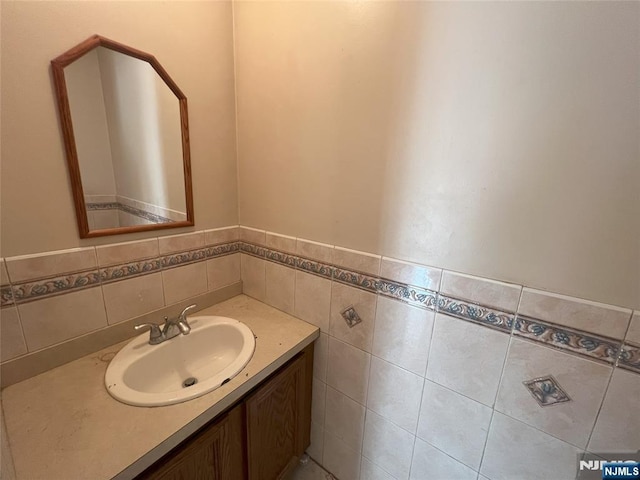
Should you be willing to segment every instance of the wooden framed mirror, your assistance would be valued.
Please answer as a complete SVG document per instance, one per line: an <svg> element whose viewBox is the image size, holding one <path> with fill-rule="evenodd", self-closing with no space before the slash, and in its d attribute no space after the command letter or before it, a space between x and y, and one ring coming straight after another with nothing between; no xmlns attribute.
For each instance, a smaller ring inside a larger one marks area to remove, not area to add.
<svg viewBox="0 0 640 480"><path fill-rule="evenodd" d="M94 35L51 61L52 70L80 237L85 238L194 225L187 104L187 98L154 56L100 36Z"/></svg>

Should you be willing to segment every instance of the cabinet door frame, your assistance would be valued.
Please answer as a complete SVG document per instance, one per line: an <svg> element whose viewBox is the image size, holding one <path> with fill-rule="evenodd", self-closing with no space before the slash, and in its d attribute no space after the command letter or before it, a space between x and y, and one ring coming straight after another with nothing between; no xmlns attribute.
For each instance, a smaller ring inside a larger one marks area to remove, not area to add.
<svg viewBox="0 0 640 480"><path fill-rule="evenodd" d="M244 404L240 403L205 426L182 443L159 461L136 478L140 480L190 480L196 478L203 478L217 480L243 480L247 479L244 440ZM202 459L204 451L211 449L210 455L212 460L212 464L194 464Z"/></svg>
<svg viewBox="0 0 640 480"><path fill-rule="evenodd" d="M313 354L313 344L311 344L268 380L245 399L246 411L247 456L249 480L274 480L263 478L261 465L274 460L265 456L266 450L260 441L268 439L268 432L263 431L264 425L260 425L260 418L264 424L265 412L260 409L270 400L273 395L282 394L278 389L286 389L293 384L291 390L295 396L292 415L293 441L291 456L283 469L279 472L277 479L287 478L288 474L294 469L310 442L311 398Z"/></svg>
<svg viewBox="0 0 640 480"><path fill-rule="evenodd" d="M299 459L310 445L311 411L313 372L314 344L311 343L242 398L233 406L212 420L139 475L135 480L194 480L190 462L196 461L197 457L207 457L201 453L208 448L212 448L211 457L221 459L210 464L210 472L203 473L207 479L222 480L256 480L261 470L257 467L264 459L265 449L260 448L260 442L255 442L256 426L260 403L289 380L294 383L295 401L292 407L293 411L294 438L291 455L286 465L277 475L277 479L285 479L297 465Z"/></svg>

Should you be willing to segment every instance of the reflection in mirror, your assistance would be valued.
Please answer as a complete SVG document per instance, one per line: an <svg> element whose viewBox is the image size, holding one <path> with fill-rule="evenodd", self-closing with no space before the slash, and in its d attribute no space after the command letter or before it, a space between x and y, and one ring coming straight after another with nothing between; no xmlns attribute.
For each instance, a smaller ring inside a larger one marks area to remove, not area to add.
<svg viewBox="0 0 640 480"><path fill-rule="evenodd" d="M182 169L182 152L179 105L176 97L148 63L102 47L98 47L67 67L65 74L89 225L90 230L186 220L186 210Z"/></svg>
<svg viewBox="0 0 640 480"><path fill-rule="evenodd" d="M153 57L100 37L95 36L52 62L58 95L68 160L72 180L80 233L84 237L179 226L193 225L186 113L186 99Z"/></svg>

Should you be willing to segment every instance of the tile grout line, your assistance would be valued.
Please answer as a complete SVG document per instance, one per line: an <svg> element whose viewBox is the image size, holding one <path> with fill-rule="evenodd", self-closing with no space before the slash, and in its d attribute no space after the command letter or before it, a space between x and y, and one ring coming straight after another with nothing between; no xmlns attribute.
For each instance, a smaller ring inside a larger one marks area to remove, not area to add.
<svg viewBox="0 0 640 480"><path fill-rule="evenodd" d="M327 332L327 368L325 374L325 409L324 419L322 429L322 446L323 444L322 453L322 466L326 465L325 454L326 456L326 415L326 408L327 410L326 400L329 386L328 379L328 370L330 354L330 337Z"/></svg>
<svg viewBox="0 0 640 480"><path fill-rule="evenodd" d="M498 411L495 412L534 430L545 435L572 447L581 451L585 451L585 448L579 446L575 444L562 439L533 425L529 424L524 421L514 417L508 414Z"/></svg>
<svg viewBox="0 0 640 480"><path fill-rule="evenodd" d="M393 299L397 301L402 301L412 306L416 306L418 308L422 308L431 309L420 304L414 305L413 303L407 302L403 299L396 296L383 294L383 293L377 291L374 293L381 294L386 297ZM568 353L576 355L590 357L589 355L585 355L579 352L575 352L568 349L563 348L560 346L554 345L550 345L565 351ZM220 244L232 244L236 243L236 244L240 242L249 243L248 241L242 240L234 240L236 241L223 242ZM579 330L575 333L584 334L587 336L592 335L598 336L589 332L584 332ZM186 250L185 252L201 250L204 250L210 246L203 246L202 248L196 249ZM394 281L396 280L390 280L394 283L400 284L403 286L412 286L409 284L404 284L404 282ZM352 284L353 283L344 282L346 284L355 288L361 288L361 286ZM210 257L205 257L205 258L197 260L191 263L197 263L200 261L204 261ZM474 321L467 318L460 316L462 317L457 317L463 320L468 321ZM469 303L475 305L476 303L464 300L460 300L464 303ZM380 271L380 267L378 267L378 274L377 279L383 279L379 275ZM270 249L266 247L261 247L261 248L274 251L279 252L278 250ZM524 291L524 287L521 287L520 302L522 297L522 292ZM489 326L482 322L473 322L485 326ZM531 339L539 343L548 344L547 342L541 342L535 339ZM172 254L173 255L180 254L183 252L179 251ZM490 308L480 304L477 305L483 308ZM440 288L442 283L442 274L440 280ZM337 281L335 277L331 277L333 281ZM60 292L59 294L70 293L68 292ZM297 269L297 265L291 268ZM558 328L566 328L562 326L558 326ZM296 255L291 255L294 257L300 257ZM372 278L370 274L365 275ZM288 266L286 263L282 263L283 265ZM178 267L182 265L172 266L173 267ZM343 283L342 281L338 280L339 283ZM432 293L438 294L438 292L434 292ZM237 228L235 227L228 227L231 228ZM275 263L281 263L280 261ZM537 319L531 319L537 321ZM546 321L542 323L547 323ZM95 251L95 247L90 247L94 248ZM159 258L163 258L162 256ZM162 267L163 269L166 267ZM571 329L570 327L567 328ZM238 250L241 251L241 249ZM265 279L266 282L266 276ZM101 279L98 280L101 281ZM417 287L422 288L423 287ZM436 307L437 310L437 304Z"/></svg>
<svg viewBox="0 0 640 480"><path fill-rule="evenodd" d="M614 363L603 360L588 355L584 355L570 350L561 348L552 344L537 341L533 339L528 337L524 337L517 335L513 335L513 340L518 340L533 345L538 346L549 349L556 352L571 356L578 359L596 363L596 364L607 367L614 367ZM623 366L618 368L624 368Z"/></svg>
<svg viewBox="0 0 640 480"><path fill-rule="evenodd" d="M328 388L330 388L328 381L328 370L330 353L330 338L329 331L330 325L328 325L326 335L327 335L326 344L326 364L324 374L324 382L325 386L324 399L324 408L322 426L321 424L322 432L322 447L321 462L326 471L329 470L325 467L326 463L325 459L326 443L326 427L327 405ZM330 284L329 299L329 323L330 321L331 302L332 292L332 283ZM294 291L294 307L295 305L295 289ZM319 335L322 335L322 332L318 326L320 331ZM293 271L297 273L297 270Z"/></svg>
<svg viewBox="0 0 640 480"><path fill-rule="evenodd" d="M372 459L371 459L363 454L362 456L361 454L361 466L364 462L362 461L366 459L366 460L384 472L392 478L392 479L397 480L397 477L392 474L384 468L378 464ZM360 480L370 480L362 478L362 471L361 473Z"/></svg>
<svg viewBox="0 0 640 480"><path fill-rule="evenodd" d="M365 436L367 420L369 415L369 411L373 411L368 406L370 396L372 363L373 353L364 351L369 354L369 368L367 374L367 388L364 407L365 409L365 416L362 428L362 445L360 451L360 469L358 477L362 479L362 468L363 458L365 458L364 453ZM374 305L371 335L371 350L373 350L373 340L375 333L375 321L377 313L378 295L375 295L375 301ZM332 295L333 293L333 280L332 282ZM380 270L380 264L377 269ZM333 303L333 294L332 296L332 305ZM376 464L375 465L381 468L383 468Z"/></svg>
<svg viewBox="0 0 640 480"><path fill-rule="evenodd" d="M523 289L535 290L546 294L567 296L568 298L591 303L602 303L587 299L587 298L571 296L537 289L514 283L495 279L488 277L483 277L471 275L467 273L454 270L446 269L434 266L426 265L408 260L399 259L395 259L381 255L373 255L382 258L386 258L400 262L430 269L439 270L442 272L448 271L453 273L476 278L480 280L485 280L515 286L519 286ZM206 229L179 235L187 235L207 232L210 230L229 230L235 228L241 229L244 228L255 232L266 233L266 230L262 230L249 227L244 227L239 224L238 225L234 225L212 229ZM611 304L602 304L606 307L613 307L617 309L629 310L633 313L633 308L619 306ZM311 240L308 240L296 237L290 237L299 240L314 243L318 243ZM356 253L361 253L364 255L372 255L366 252L360 252L355 250L347 249ZM344 248L342 247L325 244L330 248ZM239 238L238 239L222 243L232 243L235 241L244 241ZM442 280L442 276L441 274L439 282L441 287ZM70 250L74 250L88 247L78 247ZM163 238L170 238L170 236L165 237L157 237L154 239ZM94 245L88 248L95 248ZM269 232L277 235L275 232ZM118 243L114 243L113 245L118 245ZM203 248L206 248L206 244ZM59 251L64 252L65 250ZM130 242L122 242L126 243Z"/></svg>
<svg viewBox="0 0 640 480"><path fill-rule="evenodd" d="M454 297L450 297L463 303L473 305L493 311L499 312L505 315L513 317L514 324L511 328L511 333L514 330L524 290L521 285L518 306L515 312L509 313L486 306L482 304ZM386 295L378 291L372 291L355 284L339 280L332 274L332 281L337 281L338 283L353 287L370 293L374 293L419 308L430 310L430 308L422 305L415 305L393 295ZM438 313L442 313L446 315L453 316L467 322L474 323L484 327L489 328L507 333L502 329L497 328L484 322L472 320L463 316L456 316L452 315L448 312L439 310L438 305L440 296L448 297L437 291L432 291L428 289L423 289L436 294L436 304L434 308ZM345 268L319 261L309 259L309 260L326 265L333 269L338 269L365 276L375 280L387 280L405 287L410 287L411 285L399 281L388 279L384 279L378 275L368 274L361 272L349 270ZM543 342L535 338L523 337L540 344L555 348L569 354L590 359L595 359L592 356L564 348L560 346L551 344L547 342ZM550 326L561 329L565 329L584 336L598 338L597 334L559 325L532 318L531 320ZM606 340L617 342L619 340L614 339L602 338ZM299 269L307 273L314 273ZM245 240L244 243L251 243ZM298 256L298 258L307 258ZM251 245L257 246L255 243ZM424 287L416 287L422 289ZM255 254L251 256L257 256ZM267 249L266 247L261 247Z"/></svg>
<svg viewBox="0 0 640 480"><path fill-rule="evenodd" d="M515 312L513 318L514 322L510 330L509 335L510 339L509 340L509 345L505 355L501 372L499 385L498 386L491 411L491 418L489 424L489 430L493 423L496 410L495 405L496 405L497 397L503 382L508 356L512 346L513 342L513 338L517 338L514 334L515 330L515 323L517 319L518 313L520 309L520 305L522 298L523 289L521 286L520 290L520 294L518 306ZM506 416L515 420L524 425L532 428L563 442L573 446L579 450L584 450L584 449L558 438L525 422L520 421L516 418L506 415ZM375 355L374 354L361 349L351 344L331 335L329 335L333 338L339 341L343 341L344 343L361 350L371 356L371 358L379 358L383 361L390 364L403 370L407 370L392 362L390 362ZM484 459L488 442L489 431L487 431L487 436L485 440L484 446L481 459L481 462L478 468L478 478L481 474L480 472ZM367 394L366 402L367 404L370 396L371 383L370 385L371 369L371 363L369 367ZM411 456L413 464L413 456L415 453L415 447L418 436L413 434L414 438L413 447ZM365 425L366 423L366 419L370 412L374 411L365 406L365 412L366 410L365 419ZM405 429L401 427L385 417L383 414L381 417L400 428ZM432 332L430 346L433 341L433 332L435 328L435 322L432 328ZM533 342L536 344L541 343L545 346L552 348L552 345L547 345L542 342ZM573 352L568 351L564 351L564 349L558 349L562 351L567 354L572 354ZM421 400L420 404L422 405L424 394L424 388L421 396ZM360 459L361 463L361 467L363 462L362 459L367 457L362 454ZM606 395L606 390L608 390L608 384L605 391L605 395L603 395L603 400L601 403L601 408L604 400L604 396ZM378 465L374 462L371 462L380 468L386 472L386 470ZM397 300L397 297L382 295ZM612 372L609 380L610 384L613 373L613 367ZM336 280L335 281L335 277L332 281L332 287L333 289L333 284ZM378 292L377 297L383 294ZM594 361L598 361L591 358L587 359ZM531 340L526 338L522 338L522 340ZM426 369L424 377L426 380ZM594 425L597 420L597 416L595 421L594 419ZM375 331L375 322L374 324L374 333ZM627 329L628 330L630 324L628 324ZM427 369L429 363L427 361ZM582 357L582 354L577 356ZM591 432L593 434L593 427ZM376 301L376 308L377 306L377 300ZM620 342L624 342L624 338L623 340ZM306 273L311 273L310 271ZM341 281L337 283L342 283ZM408 306L413 306L412 304ZM414 373L413 371L409 373ZM452 392L459 393L454 391ZM459 460L453 459L457 461Z"/></svg>
<svg viewBox="0 0 640 480"><path fill-rule="evenodd" d="M441 453L445 455L453 460L457 463L471 470L475 473L479 475L480 474L479 469L477 470L469 466L445 451L429 442L421 438L419 439L424 442Z"/></svg>
<svg viewBox="0 0 640 480"><path fill-rule="evenodd" d="M107 323L105 326L107 328L112 325L109 321L109 311L107 308L107 299L104 293L104 288L106 284L102 279L102 274L100 270L100 263L98 260L98 250L94 245L93 249L93 253L96 259L96 268L98 272L98 280L100 287L100 295L102 298L102 306L104 310L104 318ZM164 290L162 294L164 300Z"/></svg>
<svg viewBox="0 0 640 480"><path fill-rule="evenodd" d="M337 248L363 254L367 256L371 255L378 256L382 259L385 258L430 269L439 270L443 272L447 271L457 274L476 278L482 280L486 280L497 283L520 287L521 295L523 290L526 289L538 291L545 293L565 296L580 301L596 303L601 303L586 298L578 297L541 290L536 288L511 282L496 279L488 277L484 277L473 275L467 273L419 263L408 260L396 259L382 255L372 254L367 252L363 252L334 245L323 244L333 248ZM627 310L633 310L632 308L603 303L606 306ZM295 237L291 237L299 240L314 243L319 243L312 240ZM256 231L263 232L263 230L257 229L250 227L241 227L242 228L247 228ZM440 278L440 285L442 282L442 275Z"/></svg>
<svg viewBox="0 0 640 480"><path fill-rule="evenodd" d="M518 302L514 314L514 318L509 338L509 341L502 367L499 381L491 410L491 415L488 426L487 433L482 451L480 463L478 467L478 478L480 477L483 464L484 464L486 451L489 441L489 437L496 411L496 405L504 379L507 363L513 340L515 336L514 334L519 311L522 300L524 289L525 288L521 287Z"/></svg>
<svg viewBox="0 0 640 480"><path fill-rule="evenodd" d="M163 271L204 262L210 259L219 258L237 253L237 251L227 252L214 256L209 257L205 254L202 258L180 264L167 266L163 266L163 259L188 253L207 250L211 245L200 248L172 252L165 255L160 255L135 259L122 263L117 263L105 266L100 266L96 259L96 266L91 268L69 272L63 272L55 275L30 279L22 281L16 284L10 284L14 304L25 303L72 293L101 285L111 284L156 273ZM30 298L28 297L18 302L15 295L13 287L18 287L31 284L36 284L45 281L50 281L59 278L88 273L95 273L97 277L96 284L84 285L54 292ZM158 269L151 271L145 271L105 281L102 277L102 270L109 269L116 269L126 267L130 265L154 260L158 260ZM225 242L225 243L214 245L230 245L235 242Z"/></svg>
<svg viewBox="0 0 640 480"><path fill-rule="evenodd" d="M546 342L542 342L535 339L534 338L522 337L523 339L527 339L534 342L553 348L568 354L573 355L580 357L585 357L585 358L597 361L598 359L591 356L569 350L570 349L563 348L557 345L554 345ZM398 301L400 301L411 306L428 310L431 309L422 305L415 305L405 301L402 299L392 295L386 295L380 292L374 292L378 294L376 295L381 295L388 298ZM230 241L226 241L215 245L225 245L238 244L242 242L247 243L247 241L241 240L234 240ZM35 301L53 296L62 295L68 293L74 293L70 291L64 292L65 291L52 295L48 296L44 296L40 298L36 298L30 301ZM464 321L469 321L467 322L475 323L482 326L489 327L481 322L473 322L472 320L462 317L454 317L459 318ZM194 262L190 262L189 264L202 262L207 260L210 258L206 255L205 257ZM201 248L188 250L186 252L190 251L205 250L211 246L208 245ZM98 265L98 281L100 285L103 285L102 279L99 274L100 272ZM297 271L297 265L291 266L284 263L281 265L289 267ZM583 334L587 334L585 336L593 335L597 336L597 335L586 332L579 331L575 333ZM520 299L519 303L521 303L522 297L524 290L523 286L521 288L520 295ZM351 287L358 288L359 286L347 283L344 284ZM396 282L395 280L391 280L392 282L404 285L411 285L409 284L405 284L402 282ZM245 253L238 247L238 252L231 252L234 253ZM183 252L179 251L177 252L173 252L172 255L181 254ZM161 265L160 270L162 273L166 268ZM518 313L516 312L514 320L517 320ZM440 278L440 287L442 283L442 275ZM132 275L131 278L134 278L141 275L135 275L137 276ZM182 266L186 265L178 265L174 267L176 268ZM266 284L266 270L265 272L265 286ZM618 341L614 339L610 339L617 343ZM94 249L94 255L95 253L95 247L89 247ZM380 272L380 266L378 269L378 275ZM336 281L334 277L332 277L332 281ZM618 360L620 356L621 352L620 350L618 357ZM163 280L164 285L164 273L162 276ZM265 247L260 247L268 250L270 250ZM258 257L264 260L267 258ZM276 252L278 250L269 249ZM291 255L294 257L299 257L295 255ZM435 292L437 296L440 293ZM631 315L632 319L633 312L632 310ZM160 239L156 238L157 242ZM338 281L338 283L344 283L339 281ZM634 372L631 370L634 374L638 372ZM237 228L235 227L228 227L231 228ZM157 258L163 258L162 256ZM366 275L370 277L372 275ZM84 288L90 288L89 286ZM368 293L374 293L373 291ZM627 329L627 331L629 327L629 323ZM559 328L565 328L560 326ZM76 289L81 290L82 288ZM274 263L279 263L278 261ZM382 278L378 276L377 278ZM71 290L76 290L75 288ZM438 313L443 313L442 311ZM121 279L125 280L126 278ZM103 294L104 296L104 289ZM166 305L166 298L165 303ZM437 311L437 304L436 309ZM163 293L164 296L164 290ZM14 301L15 304L15 298ZM105 308L106 311L106 305ZM621 345L622 348L622 342Z"/></svg>
<svg viewBox="0 0 640 480"><path fill-rule="evenodd" d="M95 265L89 269L82 270L82 272L95 272L97 276L97 283L78 288L74 288L67 291L57 292L53 294L45 295L24 301L19 304L15 302L10 306L15 306L18 316L19 324L26 349L25 353L15 356L4 361L3 364L18 359L37 353L51 347L55 347L65 343L82 337L86 335L98 332L115 326L123 321L129 320L138 316L138 315L124 320L111 323L106 301L106 297L104 287L113 284L128 280L140 278L149 275L160 273L162 284L161 288L162 300L162 308L169 306L166 301L164 289L164 277L162 273L164 269L160 266L157 270L141 274L124 277L116 281L105 282L100 273L102 268L115 268L119 266L140 262L142 260L156 259L160 260L161 256L145 257L141 259L136 259L123 263L118 263L104 267L99 264L96 245L88 247L83 247L83 250L92 250L94 254ZM105 314L105 323L101 326L89 331L34 350L29 348L29 344L27 340L20 310L19 305L32 303L37 301L62 297L66 294L77 293L90 290L95 288L100 288L101 301L100 305ZM66 275L64 274L53 277L45 277L48 278L54 278ZM158 237L152 239L148 239L158 242ZM31 280L26 280L22 283L27 283L36 279ZM67 275L71 275L75 272L67 272ZM141 315L153 312L152 310ZM208 293L208 290L202 293Z"/></svg>
<svg viewBox="0 0 640 480"><path fill-rule="evenodd" d="M103 281L100 269L96 247L94 245L93 250L94 254L96 263L96 267L98 278L100 288L100 292L102 300L102 304L105 316L106 327L110 327L109 316L106 301L104 288L105 284Z"/></svg>
<svg viewBox="0 0 640 480"><path fill-rule="evenodd" d="M607 383L597 412L594 418L593 424L582 453L587 452L597 424L611 385L613 378L615 372L622 354L623 347L625 343L626 338L631 327L631 323L633 320L633 310L630 316L629 322L622 341L615 364L612 367L610 375ZM579 476L579 471L577 477Z"/></svg>
<svg viewBox="0 0 640 480"><path fill-rule="evenodd" d="M15 358L19 358L22 356L27 355L33 352L30 352L27 341L26 335L24 331L24 325L23 327L20 311L17 304L12 305L16 310L16 314L18 318L18 322L19 324L20 330L26 351L26 353L19 355L8 360L6 361L12 360Z"/></svg>
<svg viewBox="0 0 640 480"><path fill-rule="evenodd" d="M162 267L162 263L160 259L160 268L158 273L160 273L160 279L162 286L161 290L163 307L167 307L167 301L164 284L165 281L164 270ZM159 240L158 242L158 250L159 248Z"/></svg>
<svg viewBox="0 0 640 480"><path fill-rule="evenodd" d="M418 435L418 431L420 423L420 419L422 416L422 409L424 398L424 391L426 387L426 381L432 381L427 378L432 351L432 348L438 313L437 308L433 311L433 320L430 334L427 361L423 376L423 389L421 394L420 407L418 418L418 423L416 427L416 434L415 432L411 458L411 462L409 472L409 478L411 478L411 473L413 470L416 445L419 437ZM438 283L438 289L440 289L442 281L441 277ZM436 298L436 308L438 303L438 295Z"/></svg>
<svg viewBox="0 0 640 480"><path fill-rule="evenodd" d="M295 317L296 307L296 302L297 280L297 272L295 266L295 260L294 262L294 267L292 268L293 280L293 289L292 296L293 294L293 299L291 307L291 311L290 315Z"/></svg>
<svg viewBox="0 0 640 480"><path fill-rule="evenodd" d="M26 352L18 355L5 361L8 361L30 354L29 348L26 337L19 308L15 300L15 297L11 280L8 270L5 258L4 257L0 259L2 264L0 268L3 268L6 273L8 282L5 286L8 286L10 291L11 295L12 304L0 308L0 311L5 308L9 309L13 307L15 309L18 320L18 324L20 328L20 331Z"/></svg>
<svg viewBox="0 0 640 480"><path fill-rule="evenodd" d="M369 416L369 410L368 406L369 398L369 393L371 386L371 374L372 356L371 352L366 352L366 350L362 350L368 354L368 362L369 360L368 370L365 377L367 381L367 387L364 400L365 416L362 427L362 444L360 447L360 468L362 464L362 459L364 451L365 437L366 428L367 420ZM377 306L377 295L376 298L374 308L374 319ZM333 306L333 285L335 280L332 280L332 308ZM362 472L360 471L358 477L360 477ZM372 332L372 339L373 337L373 330ZM332 272L335 273L335 270Z"/></svg>
<svg viewBox="0 0 640 480"><path fill-rule="evenodd" d="M426 378L429 361L427 358L427 368L425 368L423 379L422 390L420 398L420 404L418 414L418 420L416 426L416 431L414 435L414 439L412 449L410 466L409 471L409 478L411 478L411 473L413 469L416 444L419 437L418 432L422 415L423 410L424 394L426 387L426 382L430 380ZM435 328L435 314L434 316L434 321L432 327L431 336L429 344L429 353L428 357L430 357L431 351L431 344L433 340L433 331Z"/></svg>
<svg viewBox="0 0 640 480"><path fill-rule="evenodd" d="M615 367L618 367L623 351L625 344L629 344L627 341L627 337L632 324L634 315L634 311L632 309L630 316L628 324L624 334L622 338L620 346L616 360L614 364Z"/></svg>

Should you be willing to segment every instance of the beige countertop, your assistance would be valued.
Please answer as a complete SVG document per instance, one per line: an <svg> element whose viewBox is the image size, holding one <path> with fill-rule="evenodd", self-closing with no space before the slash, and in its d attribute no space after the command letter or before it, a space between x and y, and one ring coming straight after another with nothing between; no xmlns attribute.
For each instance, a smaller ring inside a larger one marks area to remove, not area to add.
<svg viewBox="0 0 640 480"><path fill-rule="evenodd" d="M244 370L228 383L214 391L188 402L162 407L135 407L118 402L109 395L104 386L104 375L110 360L127 342L112 346L6 388L1 394L9 442L18 479L74 480L125 479L134 477L203 425L230 406L319 336L319 331L316 327L243 295L231 299L198 312L234 318L248 325L257 337L254 356Z"/></svg>

